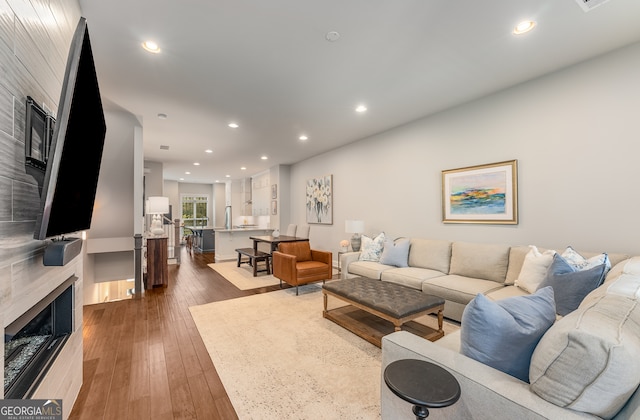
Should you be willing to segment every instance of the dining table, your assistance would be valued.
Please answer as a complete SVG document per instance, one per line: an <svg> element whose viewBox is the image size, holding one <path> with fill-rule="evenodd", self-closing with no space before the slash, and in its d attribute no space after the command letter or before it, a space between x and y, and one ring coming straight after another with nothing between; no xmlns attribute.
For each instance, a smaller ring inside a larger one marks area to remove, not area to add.
<svg viewBox="0 0 640 420"><path fill-rule="evenodd" d="M277 250L279 243L286 242L298 242L309 241L308 238L292 236L282 235L277 236L267 235L263 235L261 236L250 236L250 239L253 240L253 247L254 251L258 251L258 244L262 242L270 244L270 253L273 253L273 251Z"/></svg>

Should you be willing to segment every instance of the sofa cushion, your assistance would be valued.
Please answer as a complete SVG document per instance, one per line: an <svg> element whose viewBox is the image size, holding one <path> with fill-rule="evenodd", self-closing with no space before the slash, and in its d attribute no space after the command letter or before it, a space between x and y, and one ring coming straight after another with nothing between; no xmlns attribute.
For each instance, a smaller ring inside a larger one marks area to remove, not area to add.
<svg viewBox="0 0 640 420"><path fill-rule="evenodd" d="M449 273L469 277L495 281L495 282L504 283L508 264L510 247L505 245L493 244L484 244L461 242L453 242L452 249L451 263Z"/></svg>
<svg viewBox="0 0 640 420"><path fill-rule="evenodd" d="M469 303L478 293L485 294L503 288L504 286L493 281L454 275L446 275L425 280L422 284L422 291L426 293L435 295L443 298L448 301L455 302L465 305Z"/></svg>
<svg viewBox="0 0 640 420"><path fill-rule="evenodd" d="M371 238L366 235L362 235L361 240L361 252L359 258L360 261L371 261L378 262L382 253L383 248L385 239L385 235L383 231L379 235L374 238Z"/></svg>
<svg viewBox="0 0 640 420"><path fill-rule="evenodd" d="M445 274L449 273L451 254L451 250L452 242L441 240L433 240L416 238L412 238L409 255L409 266L423 268L440 271Z"/></svg>
<svg viewBox="0 0 640 420"><path fill-rule="evenodd" d="M561 256L557 254L553 257L553 260L547 271L545 278L539 286L541 287L551 286L554 290L554 294L557 314L564 316L578 308L583 299L593 290L600 286L603 281L607 271L607 264L603 260L600 265L597 265L587 269L588 265L584 265L585 269L578 269L570 264L571 263Z"/></svg>
<svg viewBox="0 0 640 420"><path fill-rule="evenodd" d="M398 284L420 290L422 290L422 284L425 280L446 275L439 271L422 268L412 267L406 267L402 268L392 268L381 273L381 280Z"/></svg>
<svg viewBox="0 0 640 420"><path fill-rule="evenodd" d="M555 321L555 307L552 287L547 287L539 290L533 295L514 297L496 301L492 301L480 293L468 304L463 313L461 324L461 342L460 349L461 353L482 363L511 375L525 382L529 382L529 368L531 357L540 339L547 330Z"/></svg>
<svg viewBox="0 0 640 420"><path fill-rule="evenodd" d="M614 294L634 299L640 298L640 257L633 257L615 266L608 274L606 278L606 292L609 294Z"/></svg>
<svg viewBox="0 0 640 420"><path fill-rule="evenodd" d="M379 262L365 261L354 261L349 264L348 269L349 274L366 277L379 280L383 271L395 268L387 265L380 264Z"/></svg>
<svg viewBox="0 0 640 420"><path fill-rule="evenodd" d="M530 293L534 293L545 278L546 273L553 260L553 258L556 253L555 251L551 250L540 252L536 246L530 245L529 251L526 255L520 272L515 282L516 286Z"/></svg>
<svg viewBox="0 0 640 420"><path fill-rule="evenodd" d="M502 287L498 289L486 293L486 297L494 301L518 296L527 296L530 294L522 289L513 285L507 285L506 287Z"/></svg>
<svg viewBox="0 0 640 420"><path fill-rule="evenodd" d="M390 265L398 267L408 267L408 257L411 243L409 238L399 238L394 241L390 239L385 240L382 252L380 259L380 263L387 265Z"/></svg>
<svg viewBox="0 0 640 420"><path fill-rule="evenodd" d="M635 299L612 294L605 294L559 320L541 339L532 357L530 371L531 389L542 398L561 407L588 413L605 418L611 418L623 407L640 383L640 365L637 361L640 350L640 307Z"/></svg>
<svg viewBox="0 0 640 420"><path fill-rule="evenodd" d="M505 281L505 284L513 285L519 274L523 265L525 258L531 247L527 246L513 246L510 248L509 257L508 268Z"/></svg>

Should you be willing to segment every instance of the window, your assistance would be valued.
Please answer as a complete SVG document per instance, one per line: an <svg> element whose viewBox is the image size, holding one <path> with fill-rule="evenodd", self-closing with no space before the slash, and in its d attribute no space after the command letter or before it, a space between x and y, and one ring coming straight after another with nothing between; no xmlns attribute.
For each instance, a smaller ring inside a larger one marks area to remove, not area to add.
<svg viewBox="0 0 640 420"><path fill-rule="evenodd" d="M190 194L190 195L181 195L182 209L182 215L181 217L185 226L208 226L208 221L207 212L209 196L207 195Z"/></svg>

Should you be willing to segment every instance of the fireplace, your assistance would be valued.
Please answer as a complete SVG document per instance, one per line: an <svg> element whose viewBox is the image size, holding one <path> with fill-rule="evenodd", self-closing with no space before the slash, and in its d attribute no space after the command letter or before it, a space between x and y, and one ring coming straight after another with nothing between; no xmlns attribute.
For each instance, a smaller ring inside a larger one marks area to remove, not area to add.
<svg viewBox="0 0 640 420"><path fill-rule="evenodd" d="M72 276L54 290L46 297L5 328L4 385L4 398L11 399L30 398L64 345L73 330L74 284L78 277Z"/></svg>

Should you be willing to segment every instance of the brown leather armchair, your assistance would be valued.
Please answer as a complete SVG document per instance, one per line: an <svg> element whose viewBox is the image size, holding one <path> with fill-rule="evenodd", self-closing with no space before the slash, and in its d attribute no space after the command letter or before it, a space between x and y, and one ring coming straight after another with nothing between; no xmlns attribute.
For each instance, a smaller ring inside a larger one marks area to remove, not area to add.
<svg viewBox="0 0 640 420"><path fill-rule="evenodd" d="M298 295L298 285L306 284L313 282L332 278L332 253L326 251L312 250L308 241L302 241L300 242L284 242L279 244L279 250L272 253L272 261L273 273L276 278L280 279L280 284L282 287L282 281L296 287L296 295Z"/></svg>

